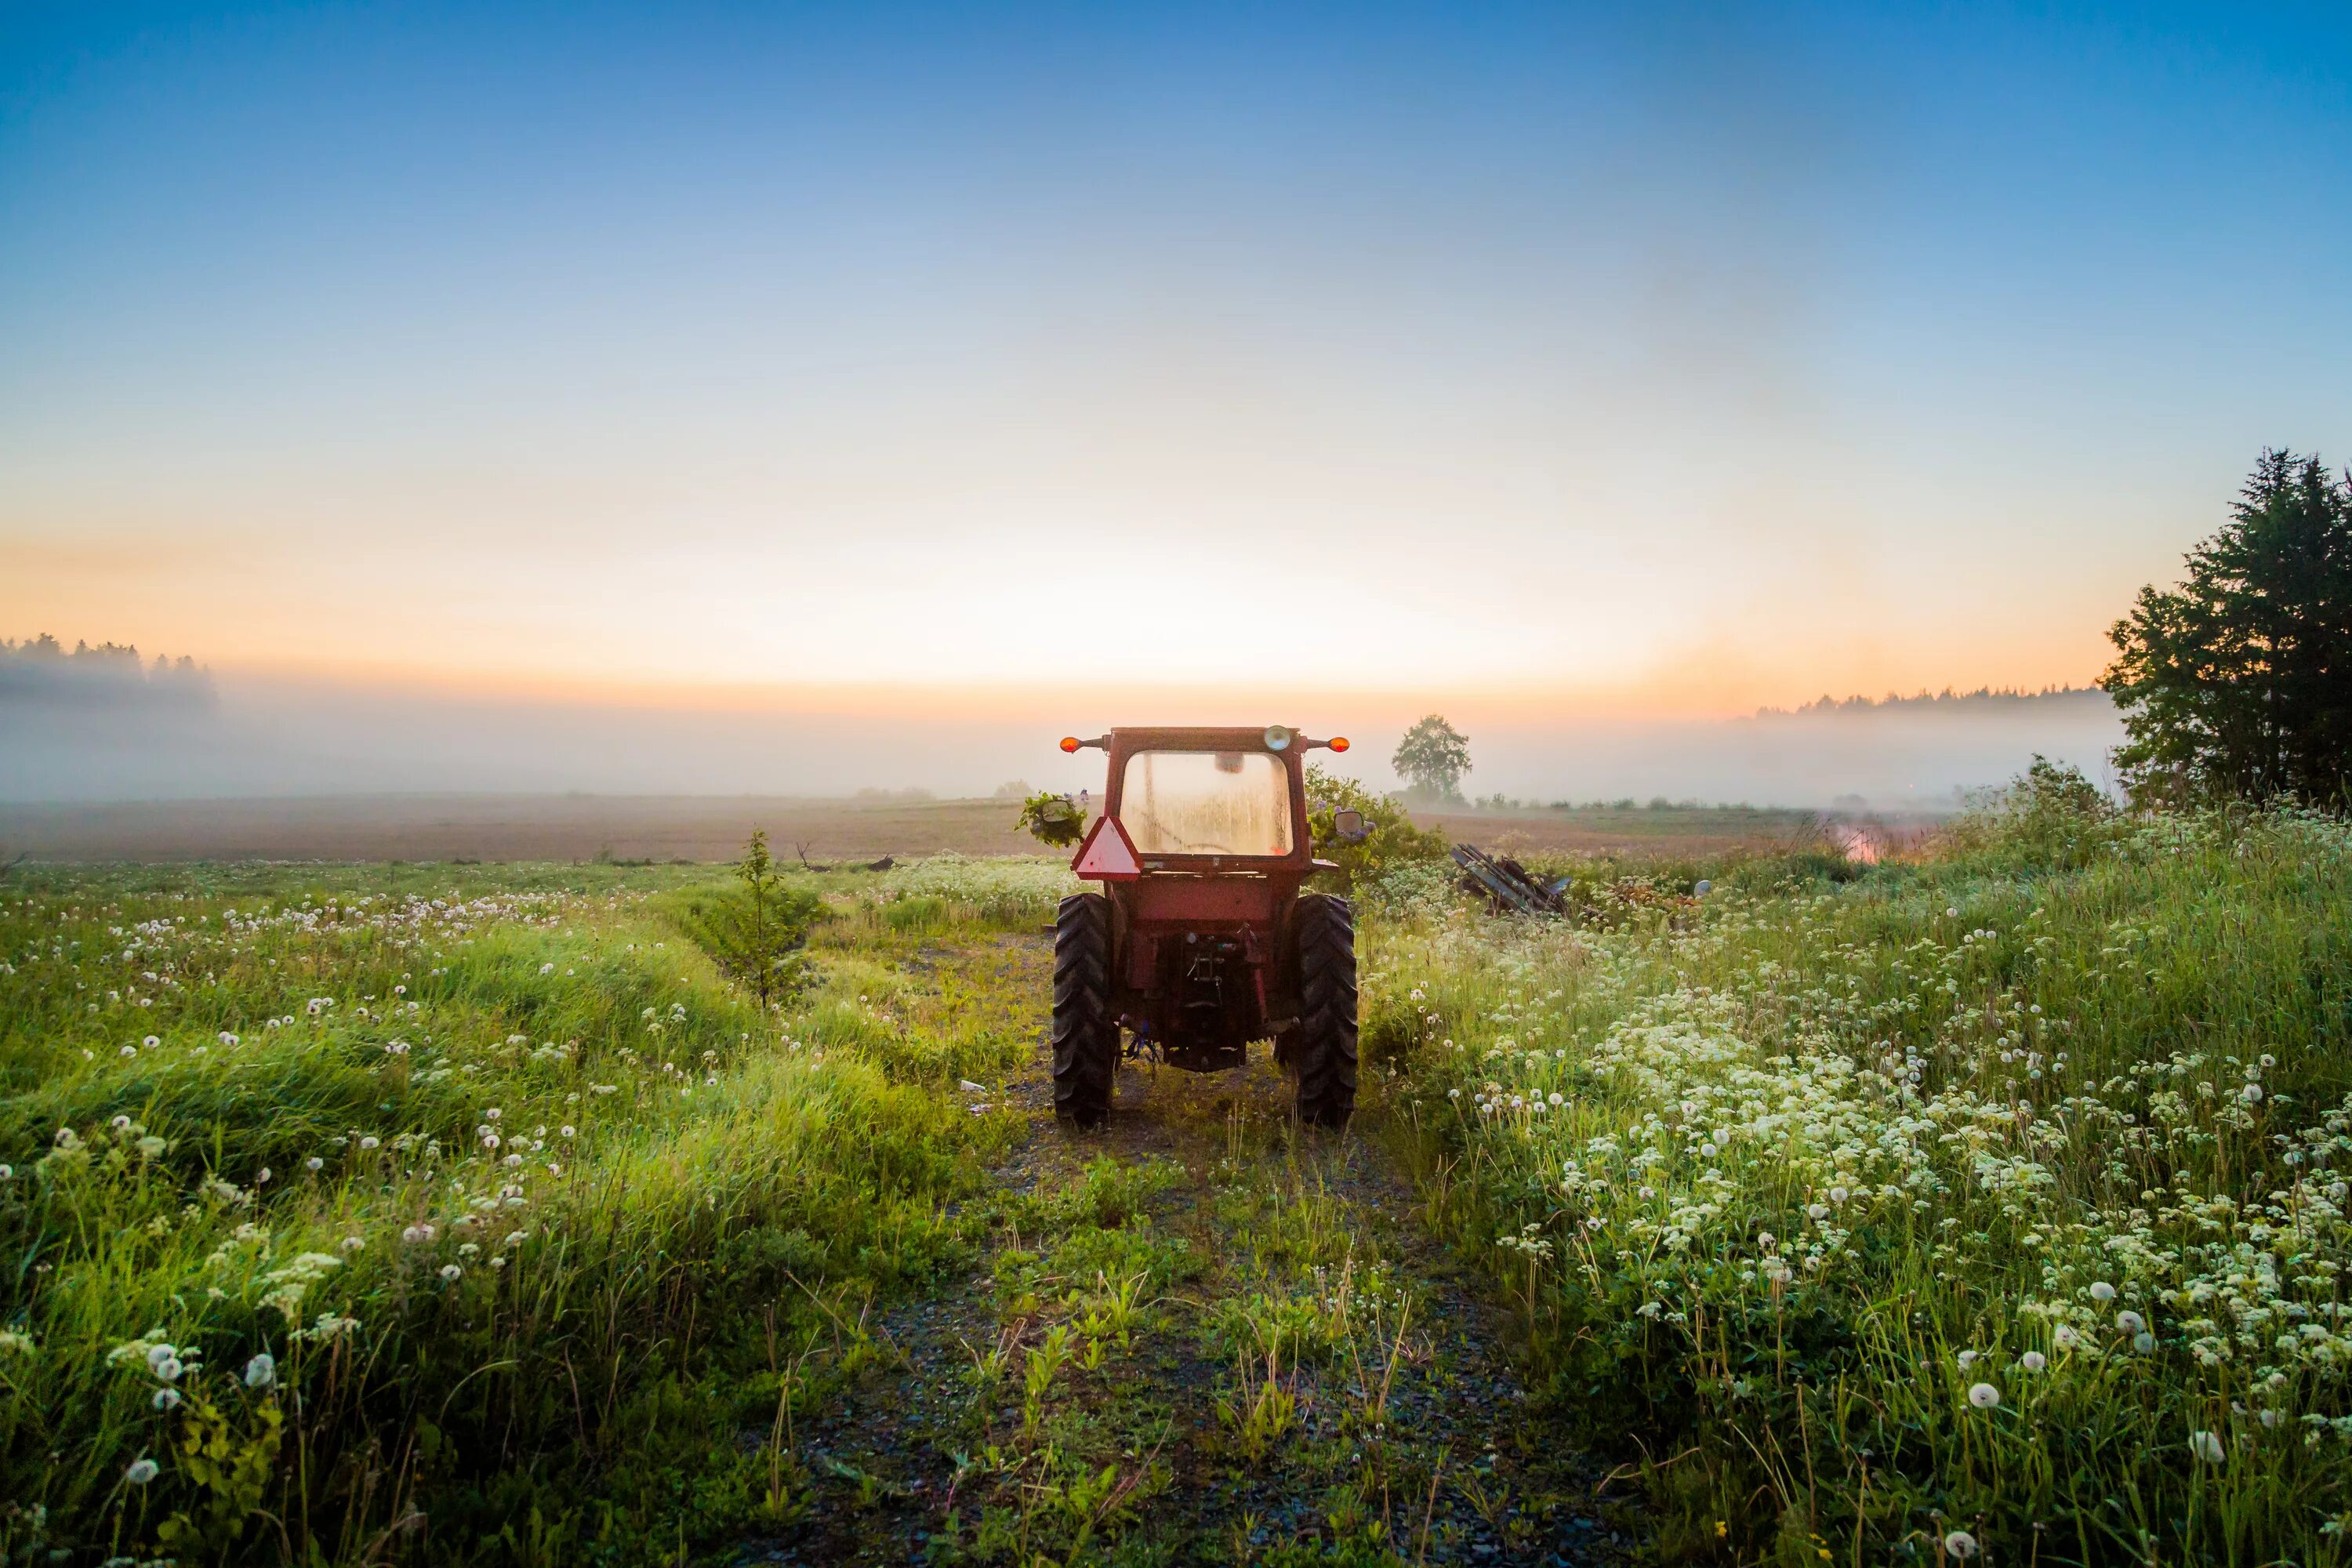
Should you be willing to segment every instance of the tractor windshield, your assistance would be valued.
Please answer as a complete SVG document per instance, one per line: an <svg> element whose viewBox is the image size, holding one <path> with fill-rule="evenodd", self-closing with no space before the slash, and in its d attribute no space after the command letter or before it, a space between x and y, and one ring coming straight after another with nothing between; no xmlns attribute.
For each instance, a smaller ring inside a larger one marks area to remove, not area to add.
<svg viewBox="0 0 2352 1568"><path fill-rule="evenodd" d="M1262 752L1142 751L1130 756L1126 763L1118 816L1139 854L1286 856L1293 845L1288 772L1275 756Z"/></svg>

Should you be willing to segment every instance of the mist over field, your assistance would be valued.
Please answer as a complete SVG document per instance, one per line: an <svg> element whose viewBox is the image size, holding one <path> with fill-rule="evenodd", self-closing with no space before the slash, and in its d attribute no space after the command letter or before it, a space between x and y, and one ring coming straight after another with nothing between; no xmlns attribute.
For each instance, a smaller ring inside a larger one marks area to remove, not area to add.
<svg viewBox="0 0 2352 1568"><path fill-rule="evenodd" d="M2105 753L2121 735L2112 705L2100 691L1858 706L1725 719L1602 717L1523 700L1245 696L1034 698L977 716L957 716L952 701L735 705L460 696L441 691L242 677L205 685L200 700L66 700L0 686L0 800L65 803L362 794L849 795L862 789L921 789L945 796L984 795L1014 780L1069 790L1100 784L1100 756L1062 757L1054 739L1124 723L1280 721L1357 742L1335 765L1383 790L1396 785L1387 761L1403 727L1434 706L1471 735L1475 765L1465 793L1539 801L1636 798L1893 810L1949 806L1958 793L2006 781L2040 753L2105 778Z"/></svg>

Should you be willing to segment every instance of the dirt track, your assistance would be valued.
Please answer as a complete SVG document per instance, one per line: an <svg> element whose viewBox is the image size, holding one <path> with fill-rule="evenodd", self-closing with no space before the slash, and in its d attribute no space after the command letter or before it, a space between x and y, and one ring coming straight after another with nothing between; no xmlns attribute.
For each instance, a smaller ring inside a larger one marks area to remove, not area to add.
<svg viewBox="0 0 2352 1568"><path fill-rule="evenodd" d="M843 1408L799 1431L810 1511L793 1529L740 1544L746 1561L796 1564L1021 1559L1008 1545L1075 1547L1054 1561L1160 1563L1255 1563L1289 1543L1288 1562L1527 1564L1574 1568L1624 1561L1623 1521L1598 1499L1604 1468L1564 1440L1560 1414L1524 1384L1510 1358L1514 1309L1432 1235L1377 1089L1345 1133L1302 1131L1290 1116L1291 1087L1259 1048L1247 1069L1213 1076L1123 1066L1108 1126L1076 1133L1054 1120L1044 1005L1051 986L1050 945L1037 936L1004 936L986 950L927 950L923 983L1026 1019L1036 1042L1017 1070L984 1096L1021 1113L1026 1130L993 1176L1000 1237L971 1276L870 1320L879 1352L843 1390ZM1021 1378L1084 1302L1132 1278L1139 1306L1099 1370L1050 1369L1024 1413ZM1053 1520L1071 1479L1102 1471L1115 1481L1076 1538ZM1280 1415L1257 1449L1250 1430L1270 1400ZM1328 1345L1301 1325L1349 1325Z"/></svg>
<svg viewBox="0 0 2352 1568"><path fill-rule="evenodd" d="M1013 826L1018 805L1006 800L815 799L777 796L571 795L381 795L73 805L0 805L0 864L22 852L35 860L163 862L251 859L372 861L585 861L605 853L621 860L732 860L753 827L764 827L781 857L803 844L812 860L862 860L954 851L972 855L1034 854L1035 843ZM1583 807L1496 813L1418 813L1415 819L1454 838L1508 853L1691 856L1789 839L1811 832L1813 816L1808 812L1683 807L1656 810Z"/></svg>
<svg viewBox="0 0 2352 1568"><path fill-rule="evenodd" d="M563 795L340 797L56 805L0 805L0 859L26 851L36 860L191 861L236 859L578 861L606 852L624 859L719 861L735 858L752 827L765 827L778 854L789 860L801 844L814 860L862 859L954 850L977 856L1034 852L1034 842L1012 828L1017 805L995 800L939 802L818 800L775 797L614 796Z"/></svg>

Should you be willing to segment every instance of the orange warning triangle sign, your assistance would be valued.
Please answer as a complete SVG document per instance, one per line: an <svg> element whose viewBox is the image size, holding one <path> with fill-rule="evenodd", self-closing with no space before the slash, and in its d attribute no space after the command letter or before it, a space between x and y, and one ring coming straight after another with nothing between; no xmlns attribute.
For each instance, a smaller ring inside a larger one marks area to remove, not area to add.
<svg viewBox="0 0 2352 1568"><path fill-rule="evenodd" d="M1116 819L1107 816L1098 819L1083 841L1072 863L1073 873L1082 879L1118 880L1137 879L1142 873L1138 855L1123 827Z"/></svg>

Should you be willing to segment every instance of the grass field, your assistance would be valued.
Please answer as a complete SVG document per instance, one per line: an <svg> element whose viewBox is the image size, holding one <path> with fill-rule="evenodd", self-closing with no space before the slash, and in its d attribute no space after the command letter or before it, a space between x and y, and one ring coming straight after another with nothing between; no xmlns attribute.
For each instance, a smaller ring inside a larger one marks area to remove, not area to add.
<svg viewBox="0 0 2352 1568"><path fill-rule="evenodd" d="M1071 1137L1052 1125L1041 1047L1057 864L946 857L886 874L793 874L825 898L801 995L764 1015L721 978L682 915L717 875L698 866L19 867L0 893L0 1561L34 1563L1419 1562L2340 1562L2352 1425L2343 1169L2352 1144L2352 832L2325 817L2114 817L2048 778L1911 857L1862 868L1808 845L1573 863L1576 920L1493 921L1418 867L1361 889L1368 1089L1347 1135L1302 1134L1270 1068L1213 1079L1127 1069L1109 1131Z"/></svg>

